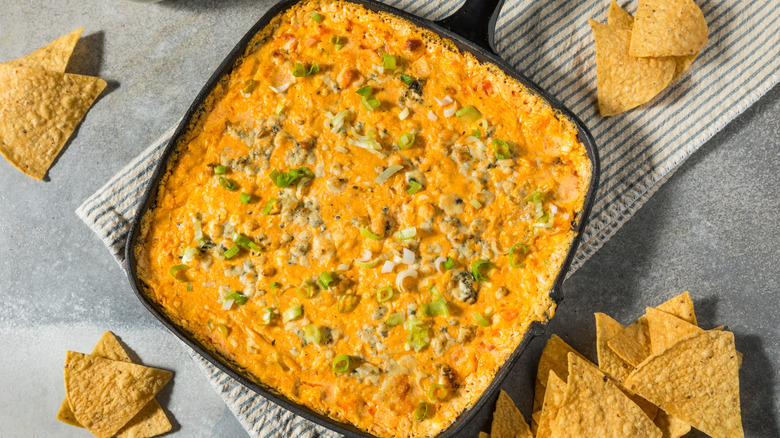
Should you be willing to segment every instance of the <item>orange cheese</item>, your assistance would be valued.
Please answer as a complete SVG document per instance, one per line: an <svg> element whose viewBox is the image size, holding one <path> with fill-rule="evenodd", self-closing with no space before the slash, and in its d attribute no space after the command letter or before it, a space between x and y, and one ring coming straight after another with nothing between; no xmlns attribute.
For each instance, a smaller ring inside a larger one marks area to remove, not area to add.
<svg viewBox="0 0 780 438"><path fill-rule="evenodd" d="M250 377L273 388L291 400L379 436L412 437L436 435L479 398L533 321L545 321L555 309L548 294L569 248L592 170L574 125L517 82L432 34L403 20L340 1L314 0L300 3L280 15L255 37L232 72L215 88L181 140L159 188L155 206L146 214L136 251L138 274L152 300L207 348L233 362ZM415 137L409 148L400 148L401 138ZM414 415L417 408L428 408L424 418ZM447 257L455 266L444 268Z"/></svg>

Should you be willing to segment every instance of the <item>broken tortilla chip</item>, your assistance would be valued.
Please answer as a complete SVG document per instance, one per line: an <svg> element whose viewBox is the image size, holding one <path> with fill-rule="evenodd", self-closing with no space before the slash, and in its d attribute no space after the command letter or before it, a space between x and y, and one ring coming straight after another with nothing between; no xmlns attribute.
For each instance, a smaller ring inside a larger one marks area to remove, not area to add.
<svg viewBox="0 0 780 438"><path fill-rule="evenodd" d="M629 54L633 57L689 56L698 53L708 40L708 31L706 21L700 8L691 0L639 0L633 31L631 35Z"/></svg>
<svg viewBox="0 0 780 438"><path fill-rule="evenodd" d="M739 395L738 360L733 334L725 331L700 331L684 337L668 348L647 358L626 380L626 387L656 404L668 414L691 425L714 438L736 438L744 436L742 425Z"/></svg>
<svg viewBox="0 0 780 438"><path fill-rule="evenodd" d="M17 168L29 176L41 180L94 101L107 85L101 78L45 71L19 66L0 65L0 153Z"/></svg>
<svg viewBox="0 0 780 438"><path fill-rule="evenodd" d="M660 430L645 413L616 386L614 382L592 365L573 354L569 354L569 377L563 401L551 425L552 436L557 438L576 437L602 438L637 437L661 438L662 434Z"/></svg>
<svg viewBox="0 0 780 438"><path fill-rule="evenodd" d="M568 353L574 353L584 360L588 360L556 335L553 335L547 342L540 358L537 370L537 378L535 384L535 388L533 408L534 412L542 409L548 377L551 370L564 381L568 378L568 361L567 357Z"/></svg>
<svg viewBox="0 0 780 438"><path fill-rule="evenodd" d="M157 401L153 398L149 403L124 426L117 434L116 438L150 438L171 431L172 425ZM92 351L92 355L122 362L133 362L112 332L106 330ZM62 402L56 418L68 424L78 427L83 427L75 417L66 397Z"/></svg>
<svg viewBox="0 0 780 438"><path fill-rule="evenodd" d="M634 17L618 5L616 1L612 0L608 12L607 24L610 26L614 26L625 29L631 29L634 21Z"/></svg>
<svg viewBox="0 0 780 438"><path fill-rule="evenodd" d="M668 313L652 308L646 308L646 313L652 353L656 353L663 350L684 336L703 330L698 327Z"/></svg>
<svg viewBox="0 0 780 438"><path fill-rule="evenodd" d="M662 438L680 438L689 432L691 429L690 425L665 413L663 410L659 410L653 422L661 429L663 436Z"/></svg>
<svg viewBox="0 0 780 438"><path fill-rule="evenodd" d="M621 358L633 366L636 366L651 354L651 348L650 337L647 322L647 317L643 315L608 341L608 346ZM692 299L691 299L688 290L656 307L657 309L678 317L692 324L697 325Z"/></svg>
<svg viewBox="0 0 780 438"><path fill-rule="evenodd" d="M629 56L628 49L632 32L626 29L602 24L591 19L589 20L594 36L596 48L597 87L599 110L602 116L619 114L651 100L670 83L675 70L675 60L668 58L637 58Z"/></svg>
<svg viewBox="0 0 780 438"><path fill-rule="evenodd" d="M167 371L75 352L68 351L66 357L64 377L68 402L78 422L99 438L109 438L113 436L139 412L143 409L171 378L172 374Z"/></svg>
<svg viewBox="0 0 780 438"><path fill-rule="evenodd" d="M55 72L64 73L74 49L83 31L83 27L61 37L47 45L21 58L6 62L0 65L4 65L22 67L26 67Z"/></svg>
<svg viewBox="0 0 780 438"><path fill-rule="evenodd" d="M539 417L536 438L547 438L552 437L551 433L550 424L555 418L560 407L563 401L566 389L566 382L559 378L554 371L550 370L547 383L547 388L545 392L545 396L542 409Z"/></svg>
<svg viewBox="0 0 780 438"><path fill-rule="evenodd" d="M490 436L493 438L532 438L530 429L524 418L515 404L509 396L502 390L501 390L497 401L492 423Z"/></svg>

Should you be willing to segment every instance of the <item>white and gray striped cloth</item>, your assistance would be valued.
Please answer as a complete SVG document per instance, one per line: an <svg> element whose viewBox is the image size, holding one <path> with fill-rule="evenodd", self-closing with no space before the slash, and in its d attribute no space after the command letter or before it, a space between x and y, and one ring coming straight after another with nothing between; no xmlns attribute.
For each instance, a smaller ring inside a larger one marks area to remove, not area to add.
<svg viewBox="0 0 780 438"><path fill-rule="evenodd" d="M590 0L574 2L542 2L530 0L507 0L497 25L497 44L502 57L560 100L582 119L592 132L598 146L602 162L601 182L589 222L571 269L576 270L662 185L688 156L775 85L780 78L780 10L775 2L764 0L695 0L703 11L709 27L709 41L688 72L648 104L622 115L606 118L600 117L596 106L596 76L594 44L587 18L605 21L609 0ZM165 145L173 132L173 127L80 206L76 213L106 244L118 262L123 263L123 250L129 225L139 204L140 198ZM274 437L328 437L337 435L297 416L256 395L216 368L193 351L192 356L251 436ZM440 19L454 12L464 0L384 0L389 4L430 19ZM635 10L635 0L631 0L628 9Z"/></svg>

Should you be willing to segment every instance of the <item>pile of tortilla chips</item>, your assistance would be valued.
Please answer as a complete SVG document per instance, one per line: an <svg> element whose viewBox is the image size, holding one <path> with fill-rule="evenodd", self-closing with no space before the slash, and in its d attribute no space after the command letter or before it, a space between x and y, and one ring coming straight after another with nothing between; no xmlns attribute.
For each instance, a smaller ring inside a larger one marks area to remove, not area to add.
<svg viewBox="0 0 780 438"><path fill-rule="evenodd" d="M596 313L596 344L598 367L555 335L546 343L538 367L531 429L537 438L568 437L611 438L630 437L679 438L695 428L715 438L736 438L744 436L741 419L738 372L742 356L735 350L734 335L720 328L705 330L698 327L690 294L686 292L654 308L647 308L644 315L626 327L604 314ZM491 437L531 437L521 426L526 424L521 414L502 391L493 420Z"/></svg>
<svg viewBox="0 0 780 438"><path fill-rule="evenodd" d="M63 401L57 414L57 419L71 425L88 429L96 436L102 438L116 437L123 438L148 438L171 431L171 424L166 415L154 397L167 383L173 374L167 371L134 364L112 332L105 332L90 355L68 351L64 371L64 376L67 398Z"/></svg>
<svg viewBox="0 0 780 438"><path fill-rule="evenodd" d="M95 100L107 85L101 78L64 73L70 57L83 29L79 29L24 57L0 64L0 153L14 166L29 176L41 181L55 159Z"/></svg>
<svg viewBox="0 0 780 438"><path fill-rule="evenodd" d="M612 0L606 25L593 20L589 20L594 36L596 47L598 103L601 116L609 116L624 112L649 101L685 72L708 40L708 29L702 11L692 0L639 0L635 19Z"/></svg>

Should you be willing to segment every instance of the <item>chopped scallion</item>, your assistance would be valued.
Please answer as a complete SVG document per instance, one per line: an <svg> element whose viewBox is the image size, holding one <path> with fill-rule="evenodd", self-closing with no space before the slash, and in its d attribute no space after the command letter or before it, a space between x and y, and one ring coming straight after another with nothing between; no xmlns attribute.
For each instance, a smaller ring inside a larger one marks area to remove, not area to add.
<svg viewBox="0 0 780 438"><path fill-rule="evenodd" d="M316 291L309 282L304 281L297 289L297 293L303 298L312 298L316 293Z"/></svg>
<svg viewBox="0 0 780 438"><path fill-rule="evenodd" d="M361 97L361 102L365 108L369 111L372 111L377 108L381 105L381 102L376 98L372 96L370 99L365 96Z"/></svg>
<svg viewBox="0 0 780 438"><path fill-rule="evenodd" d="M254 79L249 79L246 83L246 84L242 90L243 95L248 95L252 93L256 88L258 84L257 83Z"/></svg>
<svg viewBox="0 0 780 438"><path fill-rule="evenodd" d="M411 195L413 195L419 191L422 187L420 183L415 180L410 180L409 186L407 187L406 191Z"/></svg>
<svg viewBox="0 0 780 438"><path fill-rule="evenodd" d="M472 314L473 319L482 327L486 327L490 325L490 320L485 317L480 313L476 312Z"/></svg>
<svg viewBox="0 0 780 438"><path fill-rule="evenodd" d="M514 254L515 248L518 248L520 252L524 255L527 253L527 247L525 244L517 243L511 246L509 250L509 263L511 268L519 268L524 266L526 264L523 262L519 263L515 263L515 258Z"/></svg>
<svg viewBox="0 0 780 438"><path fill-rule="evenodd" d="M218 165L214 167L214 173L218 175L226 174L227 170L226 166L220 165Z"/></svg>
<svg viewBox="0 0 780 438"><path fill-rule="evenodd" d="M247 297L240 292L236 291L234 291L224 297L225 300L233 299L234 304L238 305L242 305L246 303L248 299Z"/></svg>
<svg viewBox="0 0 780 438"><path fill-rule="evenodd" d="M334 283L335 280L330 272L326 271L325 271L320 274L318 282L323 288L324 289L328 289L332 283Z"/></svg>
<svg viewBox="0 0 780 438"><path fill-rule="evenodd" d="M391 326L399 325L403 323L404 321L404 313L402 312L397 312L399 313L394 313L389 316L386 322L386 325Z"/></svg>
<svg viewBox="0 0 780 438"><path fill-rule="evenodd" d="M261 322L257 323L260 325L266 325L270 324L270 323L274 317L278 316L278 314L273 308L269 307L265 307L264 309L263 307L263 312L261 318Z"/></svg>
<svg viewBox="0 0 780 438"><path fill-rule="evenodd" d="M385 72L390 71L396 69L396 57L393 55L388 54L384 54L382 55L383 63L383 68Z"/></svg>
<svg viewBox="0 0 780 438"><path fill-rule="evenodd" d="M352 359L350 355L342 354L335 357L332 363L332 371L335 373L343 373L348 371L351 365Z"/></svg>
<svg viewBox="0 0 780 438"><path fill-rule="evenodd" d="M455 261L450 257L449 256L443 264L443 268L444 266L445 270L449 270L452 269L455 265Z"/></svg>
<svg viewBox="0 0 780 438"><path fill-rule="evenodd" d="M472 263L471 270L473 276L476 281L489 281L487 277L481 273L483 270L492 268L494 267L490 261L484 259L480 259L476 260Z"/></svg>
<svg viewBox="0 0 780 438"><path fill-rule="evenodd" d="M218 324L216 327L222 336L226 338L228 335L228 328L223 324Z"/></svg>
<svg viewBox="0 0 780 438"><path fill-rule="evenodd" d="M348 312L352 310L357 306L359 299L357 295L353 293L348 293L340 296L337 304L337 308L340 313L344 313Z"/></svg>
<svg viewBox="0 0 780 438"><path fill-rule="evenodd" d="M236 255L240 250L240 246L238 245L234 245L234 246L224 252L223 255L226 259L229 259Z"/></svg>
<svg viewBox="0 0 780 438"><path fill-rule="evenodd" d="M319 328L314 324L308 324L305 329L305 338L307 343L312 344L316 344L320 343L321 339L321 332Z"/></svg>
<svg viewBox="0 0 780 438"><path fill-rule="evenodd" d="M391 299L394 295L394 290L391 286L387 286L379 289L376 291L377 297L377 299L380 303L385 302Z"/></svg>
<svg viewBox="0 0 780 438"><path fill-rule="evenodd" d="M273 281L269 286L269 288L276 289L281 287L281 284L277 282Z"/></svg>
<svg viewBox="0 0 780 438"><path fill-rule="evenodd" d="M411 133L404 133L400 136L399 140L398 145L400 149L405 150L411 148L415 140L415 134Z"/></svg>
<svg viewBox="0 0 780 438"><path fill-rule="evenodd" d="M496 158L500 160L507 159L511 157L511 152L509 144L505 141L498 139L494 138L492 142L494 149L494 153Z"/></svg>
<svg viewBox="0 0 780 438"><path fill-rule="evenodd" d="M417 232L416 227L411 227L409 228L403 229L399 231L396 235L396 239L399 240L407 240L412 238L416 236Z"/></svg>
<svg viewBox="0 0 780 438"><path fill-rule="evenodd" d="M232 238L233 241L243 248L255 251L259 251L262 249L249 238L238 233L234 232Z"/></svg>
<svg viewBox="0 0 780 438"><path fill-rule="evenodd" d="M242 203L246 204L250 204L250 203L252 199L252 195L245 193L242 192L239 197L239 201Z"/></svg>
<svg viewBox="0 0 780 438"><path fill-rule="evenodd" d="M316 12L315 12L311 14L311 17L314 22L319 23L323 21L324 20L324 16Z"/></svg>
<svg viewBox="0 0 780 438"><path fill-rule="evenodd" d="M371 86L370 85L366 85L356 90L356 93L364 97L368 97L373 95L373 91Z"/></svg>
<svg viewBox="0 0 780 438"><path fill-rule="evenodd" d="M294 77L303 77L311 75L320 71L319 66L317 62L313 62L308 70L306 68L303 63L298 62L294 62L293 69L292 73Z"/></svg>
<svg viewBox="0 0 780 438"><path fill-rule="evenodd" d="M471 199L469 202L471 206L472 206L476 209L478 209L482 208L483 205L477 200L475 199Z"/></svg>
<svg viewBox="0 0 780 438"><path fill-rule="evenodd" d="M232 191L236 189L236 185L227 179L223 177L219 177L218 179L220 186L230 191Z"/></svg>
<svg viewBox="0 0 780 438"><path fill-rule="evenodd" d="M382 239L382 236L375 234L368 230L365 226L361 226L360 229L360 234L368 238L373 240L378 241Z"/></svg>
<svg viewBox="0 0 780 438"><path fill-rule="evenodd" d="M412 76L404 74L401 74L400 77L401 81L408 86L414 83L414 79Z"/></svg>
<svg viewBox="0 0 780 438"><path fill-rule="evenodd" d="M448 397L449 393L448 389L443 384L435 383L429 388L428 395L431 400L435 402L443 402Z"/></svg>
<svg viewBox="0 0 780 438"><path fill-rule="evenodd" d="M426 418L428 413L428 404L424 402L420 402L422 403L419 403L414 412L414 418L418 421L420 421Z"/></svg>
<svg viewBox="0 0 780 438"><path fill-rule="evenodd" d="M285 323L299 318L303 315L303 306L299 304L295 304L283 312L282 316Z"/></svg>
<svg viewBox="0 0 780 438"><path fill-rule="evenodd" d="M468 105L456 111L456 116L461 117L469 121L474 122L480 119L482 116L479 110L472 105Z"/></svg>
<svg viewBox="0 0 780 438"><path fill-rule="evenodd" d="M476 138L478 139L481 138L481 132L479 128L473 129L471 135Z"/></svg>
<svg viewBox="0 0 780 438"><path fill-rule="evenodd" d="M271 198L267 203L263 209L262 212L263 215L271 215L277 200L276 198Z"/></svg>
<svg viewBox="0 0 780 438"><path fill-rule="evenodd" d="M178 281L183 282L188 281L185 279L183 279L178 276L178 272L188 269L188 266L185 264L180 264L174 266L170 268L170 273L172 277Z"/></svg>

